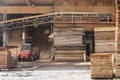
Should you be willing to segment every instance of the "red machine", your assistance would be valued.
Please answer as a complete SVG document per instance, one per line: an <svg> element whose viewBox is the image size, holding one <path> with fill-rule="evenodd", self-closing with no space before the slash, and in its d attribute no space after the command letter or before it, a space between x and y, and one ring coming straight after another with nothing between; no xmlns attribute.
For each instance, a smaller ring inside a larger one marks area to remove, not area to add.
<svg viewBox="0 0 120 80"><path fill-rule="evenodd" d="M31 43L24 43L26 44L22 45L22 50L20 52L19 57L19 61L26 60L32 61L38 59L39 59L39 54L38 50L34 51L36 50L32 49L32 47Z"/></svg>

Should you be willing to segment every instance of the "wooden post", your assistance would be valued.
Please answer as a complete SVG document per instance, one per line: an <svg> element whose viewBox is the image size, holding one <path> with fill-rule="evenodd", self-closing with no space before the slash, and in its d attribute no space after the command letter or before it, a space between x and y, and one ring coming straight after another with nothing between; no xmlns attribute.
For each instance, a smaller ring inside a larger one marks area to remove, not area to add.
<svg viewBox="0 0 120 80"><path fill-rule="evenodd" d="M26 28L23 28L22 39L22 44L26 43L25 42L25 36L26 38L25 34L26 36L25 29Z"/></svg>

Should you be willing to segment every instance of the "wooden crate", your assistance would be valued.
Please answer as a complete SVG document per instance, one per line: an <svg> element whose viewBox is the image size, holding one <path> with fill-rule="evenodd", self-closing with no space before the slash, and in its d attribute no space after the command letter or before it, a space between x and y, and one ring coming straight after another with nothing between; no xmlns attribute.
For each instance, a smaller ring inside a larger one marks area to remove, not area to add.
<svg viewBox="0 0 120 80"><path fill-rule="evenodd" d="M91 78L99 78L97 79L102 78L112 78L113 76L113 64L114 66L113 59L113 55L109 53L95 53L97 54L93 54L90 56L91 66L90 64L91 68Z"/></svg>
<svg viewBox="0 0 120 80"><path fill-rule="evenodd" d="M4 68L8 69L12 68L17 67L17 57L14 56L12 52L5 48L1 49L0 50L0 69L4 69Z"/></svg>
<svg viewBox="0 0 120 80"><path fill-rule="evenodd" d="M55 61L82 61L82 62L86 61L86 51L84 50L55 50L55 56L54 57Z"/></svg>

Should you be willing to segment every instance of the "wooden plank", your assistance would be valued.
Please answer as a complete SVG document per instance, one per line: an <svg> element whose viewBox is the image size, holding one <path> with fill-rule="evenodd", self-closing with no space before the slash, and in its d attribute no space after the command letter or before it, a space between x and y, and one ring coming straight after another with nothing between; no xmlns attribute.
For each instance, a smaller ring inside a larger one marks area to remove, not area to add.
<svg viewBox="0 0 120 80"><path fill-rule="evenodd" d="M84 57L59 57L55 56L54 59L56 61L79 61L84 62Z"/></svg>
<svg viewBox="0 0 120 80"><path fill-rule="evenodd" d="M84 50L55 50L55 53L62 53L60 54L65 53L67 54L68 52L68 54L73 53L86 54L86 51Z"/></svg>
<svg viewBox="0 0 120 80"><path fill-rule="evenodd" d="M3 13L3 10L7 12L7 14L39 14L48 13L52 12L52 6L34 6L36 7L28 6L0 6L0 12Z"/></svg>
<svg viewBox="0 0 120 80"><path fill-rule="evenodd" d="M96 32L101 31L99 32L104 31L102 32L106 31L104 32L109 31L115 31L115 27L95 27L94 30Z"/></svg>
<svg viewBox="0 0 120 80"><path fill-rule="evenodd" d="M90 7L84 7L86 6L83 7L79 6L81 7L77 6L73 6L75 7L71 6L63 7L65 6L60 7L62 6L57 6L56 8L55 6L55 11L58 12L62 12L60 11L65 12L72 12L70 11L77 12L75 11L80 12L101 12L110 13L110 14L114 12L115 12L115 8L113 7L95 7L97 6L93 7L88 6Z"/></svg>
<svg viewBox="0 0 120 80"><path fill-rule="evenodd" d="M113 64L111 64L111 61L95 61L90 63L92 64L90 66L93 68L91 69L96 68L94 69L99 68L104 68L102 67L107 68L113 68Z"/></svg>
<svg viewBox="0 0 120 80"><path fill-rule="evenodd" d="M110 53L94 53L96 54L91 54L90 59L91 62L100 61L111 61L112 63L113 59L113 55Z"/></svg>
<svg viewBox="0 0 120 80"><path fill-rule="evenodd" d="M115 53L115 44L103 44L105 43L99 45L95 45L95 52L98 53L108 53L106 52L110 53L108 52L112 53Z"/></svg>

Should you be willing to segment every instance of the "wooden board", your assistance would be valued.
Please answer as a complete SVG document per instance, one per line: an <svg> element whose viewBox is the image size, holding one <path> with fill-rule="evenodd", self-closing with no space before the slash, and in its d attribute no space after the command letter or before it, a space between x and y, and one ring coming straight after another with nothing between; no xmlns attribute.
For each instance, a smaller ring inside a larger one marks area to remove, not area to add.
<svg viewBox="0 0 120 80"><path fill-rule="evenodd" d="M95 27L94 30L96 32L97 32L101 31L99 32L103 31L101 32L106 31L104 32L109 31L107 32L111 31L115 31L115 28L117 27Z"/></svg>
<svg viewBox="0 0 120 80"><path fill-rule="evenodd" d="M84 50L55 50L55 53L62 53L60 54L65 53L67 54L68 52L68 54L73 53L79 53L77 54L81 53L79 54L85 54L87 52Z"/></svg>
<svg viewBox="0 0 120 80"><path fill-rule="evenodd" d="M91 78L112 78L113 76L113 65L114 67L113 59L113 55L109 53L95 53L97 54L93 54L90 56L91 66L90 64L91 68L90 66L91 70Z"/></svg>
<svg viewBox="0 0 120 80"><path fill-rule="evenodd" d="M95 52L98 53L114 53L115 51L115 44L106 44L102 43L104 44L99 44L95 45Z"/></svg>
<svg viewBox="0 0 120 80"><path fill-rule="evenodd" d="M102 32L99 31L94 33L95 39L100 39L101 40L105 38L108 39L115 39L115 31L100 31Z"/></svg>
<svg viewBox="0 0 120 80"><path fill-rule="evenodd" d="M81 62L86 61L86 51L84 50L55 50L55 54L54 59L56 61L83 61Z"/></svg>

